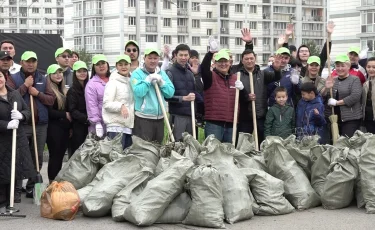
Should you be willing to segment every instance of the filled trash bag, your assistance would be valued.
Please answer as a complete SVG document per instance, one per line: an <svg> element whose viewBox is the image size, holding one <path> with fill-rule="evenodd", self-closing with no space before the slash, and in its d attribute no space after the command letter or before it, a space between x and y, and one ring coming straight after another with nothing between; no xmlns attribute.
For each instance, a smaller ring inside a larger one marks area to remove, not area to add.
<svg viewBox="0 0 375 230"><path fill-rule="evenodd" d="M210 134L202 144L204 148L197 160L198 164L211 165L217 169L220 175L221 183L223 191L225 220L229 223L232 224L239 221L249 219L254 216L252 209L252 201L250 197L250 190L246 176L242 173L234 163L233 154L236 150L233 145L226 143L222 143L213 137L215 136Z"/></svg>
<svg viewBox="0 0 375 230"><path fill-rule="evenodd" d="M136 176L143 171L147 172L152 176L154 170L144 166L142 160L138 156L132 155L127 155L105 165L99 172L102 176L100 180L95 184L89 194L85 198L83 202L82 209L84 215L92 217L100 217L105 216L109 214L111 209L114 196L127 186L130 181Z"/></svg>
<svg viewBox="0 0 375 230"><path fill-rule="evenodd" d="M358 170L349 162L348 155L349 150L350 149L346 148L341 151L339 157L337 158L330 164L329 173L326 178L323 188L321 196L321 200L324 208L329 209L338 209L343 208L349 206L352 201L354 193L354 188L358 174Z"/></svg>
<svg viewBox="0 0 375 230"><path fill-rule="evenodd" d="M253 135L248 133L244 133L240 132L238 137L236 149L244 153L247 153L255 151L255 141Z"/></svg>
<svg viewBox="0 0 375 230"><path fill-rule="evenodd" d="M59 182L53 181L47 188L43 193L41 197L41 205L40 209L42 218L43 217L58 220L72 220L75 216L79 209L80 200L78 194L76 190L72 184L68 182Z"/></svg>
<svg viewBox="0 0 375 230"><path fill-rule="evenodd" d="M188 159L172 151L170 166L167 170L162 173L157 177L147 183L146 187L141 194L136 197L125 210L124 216L126 220L136 225L143 226L151 225L157 221L171 202L180 194L182 193L187 173L189 169L193 167L193 163Z"/></svg>
<svg viewBox="0 0 375 230"><path fill-rule="evenodd" d="M123 156L123 150L121 142L122 140L122 133L121 133L117 135L112 139L107 136L103 140L99 140L97 148L99 159L99 164L102 166L113 161L114 161Z"/></svg>
<svg viewBox="0 0 375 230"><path fill-rule="evenodd" d="M320 198L311 186L309 180L302 169L290 155L287 149L283 146L282 141L276 138L272 137L267 137L265 141L267 146L264 150L264 154L269 173L273 176L283 181L284 181L285 196L292 205L297 209L302 210L312 208L320 205Z"/></svg>
<svg viewBox="0 0 375 230"><path fill-rule="evenodd" d="M98 143L95 139L95 135L90 133L87 137L83 144L76 151L70 159L65 163L55 179L57 181L67 181L71 183L77 190L84 187L92 181L100 168L99 159L98 154L96 148Z"/></svg>
<svg viewBox="0 0 375 230"><path fill-rule="evenodd" d="M170 157L161 157L159 161L157 167L156 165L155 176L161 175L160 174L163 172L168 168L169 168L170 161Z"/></svg>
<svg viewBox="0 0 375 230"><path fill-rule="evenodd" d="M187 185L190 190L192 198L192 204L186 218L183 222L183 224L199 226L203 227L220 228L225 228L224 221L223 198L220 175L216 169L210 165L200 165L188 174L188 185Z"/></svg>
<svg viewBox="0 0 375 230"><path fill-rule="evenodd" d="M255 201L255 205L253 205L253 211L255 215L261 215L265 216L272 215L281 215L290 213L294 211L294 208L284 196L284 182L274 177L263 171L255 169L249 168L243 168L239 170L248 178L251 191Z"/></svg>
<svg viewBox="0 0 375 230"><path fill-rule="evenodd" d="M167 224L175 224L182 223L182 222L186 217L188 213L192 203L192 200L189 195L185 192L183 192L174 199L164 211L162 215L163 216L160 216L156 222L162 224L162 223Z"/></svg>
<svg viewBox="0 0 375 230"><path fill-rule="evenodd" d="M133 135L132 138L132 144L129 148L125 149L125 154L131 154L135 155L139 157L144 161L144 165L155 170L160 158L159 148L161 147L159 145L149 142L148 142L138 137Z"/></svg>
<svg viewBox="0 0 375 230"><path fill-rule="evenodd" d="M89 184L82 188L77 190L78 193L80 198L81 204L82 205L85 199L89 194L92 190L95 185L101 180L102 180L105 170L99 170L95 177Z"/></svg>
<svg viewBox="0 0 375 230"><path fill-rule="evenodd" d="M368 138L367 142L362 146L361 152L361 156L359 161L359 165L361 173L360 177L361 179L361 183L363 196L365 204L366 212L370 214L375 214L375 136L371 136L373 137Z"/></svg>
<svg viewBox="0 0 375 230"><path fill-rule="evenodd" d="M184 156L189 159L195 164L198 156L200 153L202 149L202 147L200 143L191 135L185 132L182 136L183 136L183 142L185 145L185 149L183 155Z"/></svg>

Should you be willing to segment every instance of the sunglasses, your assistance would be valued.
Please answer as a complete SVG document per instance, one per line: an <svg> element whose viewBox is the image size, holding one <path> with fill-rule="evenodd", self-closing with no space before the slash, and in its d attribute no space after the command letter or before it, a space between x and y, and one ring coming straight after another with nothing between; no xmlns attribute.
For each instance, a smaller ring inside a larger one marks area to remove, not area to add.
<svg viewBox="0 0 375 230"><path fill-rule="evenodd" d="M133 52L133 53L137 52L137 49L135 48L133 49L127 49L128 54L129 53Z"/></svg>
<svg viewBox="0 0 375 230"><path fill-rule="evenodd" d="M73 57L70 55L60 55L60 57L64 58L64 59Z"/></svg>

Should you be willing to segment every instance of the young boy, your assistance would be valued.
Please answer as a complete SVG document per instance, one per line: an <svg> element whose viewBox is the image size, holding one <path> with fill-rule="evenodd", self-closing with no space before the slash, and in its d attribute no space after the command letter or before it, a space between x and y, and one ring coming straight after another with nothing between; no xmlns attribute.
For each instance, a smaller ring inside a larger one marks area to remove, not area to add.
<svg viewBox="0 0 375 230"><path fill-rule="evenodd" d="M324 116L324 108L323 101L321 97L318 93L317 89L314 83L309 82L302 84L300 89L302 98L299 102L297 106L297 117L296 122L297 134L297 138L300 139L305 136L309 136L318 135L322 137L323 127L326 123Z"/></svg>
<svg viewBox="0 0 375 230"><path fill-rule="evenodd" d="M288 95L286 87L277 87L275 90L275 99L276 103L271 107L267 113L265 124L265 132L264 130L265 137L270 136L278 136L284 139L290 135L294 133L295 123L295 115L294 108L286 104L288 99Z"/></svg>

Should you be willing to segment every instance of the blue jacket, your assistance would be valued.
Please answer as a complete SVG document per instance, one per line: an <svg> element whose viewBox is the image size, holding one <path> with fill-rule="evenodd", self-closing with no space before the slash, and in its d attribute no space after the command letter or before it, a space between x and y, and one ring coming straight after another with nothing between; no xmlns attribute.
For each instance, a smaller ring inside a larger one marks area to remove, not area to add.
<svg viewBox="0 0 375 230"><path fill-rule="evenodd" d="M152 119L159 119L163 118L163 114L156 94L155 88L152 84L145 80L150 73L144 68L137 68L131 75L131 79L130 79L134 94L135 106L135 114L140 117ZM161 76L164 81L164 85L160 87L161 95L165 98L170 98L174 95L175 89L167 74L163 71L159 71L158 67L155 73L162 75ZM165 100L163 100L164 106L166 105Z"/></svg>
<svg viewBox="0 0 375 230"><path fill-rule="evenodd" d="M296 123L297 137L302 137L308 135L313 135L317 134L322 137L323 127L326 123L324 115L324 106L322 97L319 94L316 98L310 101L306 101L302 99L299 102L297 108L297 116ZM315 115L314 110L315 109L319 110L319 115Z"/></svg>

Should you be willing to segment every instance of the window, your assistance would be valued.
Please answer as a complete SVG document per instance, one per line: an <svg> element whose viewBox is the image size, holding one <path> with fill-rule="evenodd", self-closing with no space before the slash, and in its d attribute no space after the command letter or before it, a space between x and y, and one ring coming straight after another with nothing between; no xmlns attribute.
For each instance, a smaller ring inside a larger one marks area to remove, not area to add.
<svg viewBox="0 0 375 230"><path fill-rule="evenodd" d="M52 30L45 30L45 34L52 34Z"/></svg>
<svg viewBox="0 0 375 230"><path fill-rule="evenodd" d="M136 0L128 0L128 7L136 7Z"/></svg>
<svg viewBox="0 0 375 230"><path fill-rule="evenodd" d="M252 42L253 40L253 45L256 46L257 46L257 43L258 39L257 38L253 38Z"/></svg>
<svg viewBox="0 0 375 230"><path fill-rule="evenodd" d="M0 13L4 13L4 8L2 7L0 7Z"/></svg>
<svg viewBox="0 0 375 230"><path fill-rule="evenodd" d="M366 33L370 32L370 33L375 31L375 11L365 12L361 14L361 31L362 33Z"/></svg>
<svg viewBox="0 0 375 230"><path fill-rule="evenodd" d="M137 40L136 35L134 34L129 34L129 40Z"/></svg>
<svg viewBox="0 0 375 230"><path fill-rule="evenodd" d="M164 35L163 41L164 39L164 44L171 44L171 40L172 40L170 35Z"/></svg>
<svg viewBox="0 0 375 230"><path fill-rule="evenodd" d="M85 15L89 15L102 14L102 2L100 1L86 1L85 4Z"/></svg>
<svg viewBox="0 0 375 230"><path fill-rule="evenodd" d="M187 19L183 18L178 18L177 22L177 26L187 26Z"/></svg>
<svg viewBox="0 0 375 230"><path fill-rule="evenodd" d="M220 44L223 45L228 45L229 44L228 40L229 42L229 38L227 37L222 37L221 35L220 40Z"/></svg>
<svg viewBox="0 0 375 230"><path fill-rule="evenodd" d="M83 12L82 8L82 4L80 3L75 3L73 4L74 8L74 16L76 17L80 17L84 14L82 14Z"/></svg>
<svg viewBox="0 0 375 230"><path fill-rule="evenodd" d="M32 30L32 33L35 34L39 34L39 30Z"/></svg>
<svg viewBox="0 0 375 230"><path fill-rule="evenodd" d="M39 8L37 8L33 7L32 9L32 13L39 13ZM39 31L38 32L39 34Z"/></svg>
<svg viewBox="0 0 375 230"><path fill-rule="evenodd" d="M91 18L89 19L85 19L85 25L84 23L85 32L87 33L102 32L102 19L99 19Z"/></svg>
<svg viewBox="0 0 375 230"><path fill-rule="evenodd" d="M193 36L192 39L192 45L195 46L200 46L200 37Z"/></svg>
<svg viewBox="0 0 375 230"><path fill-rule="evenodd" d="M243 44L243 42L241 38L237 37L236 39L235 37L235 45L238 46L242 46Z"/></svg>
<svg viewBox="0 0 375 230"><path fill-rule="evenodd" d="M45 18L45 24L49 25L52 24L52 19Z"/></svg>
<svg viewBox="0 0 375 230"><path fill-rule="evenodd" d="M57 25L63 25L64 23L64 19L57 19L56 22L57 20Z"/></svg>
<svg viewBox="0 0 375 230"><path fill-rule="evenodd" d="M131 25L136 25L136 17L129 17L129 21L128 24Z"/></svg>
<svg viewBox="0 0 375 230"><path fill-rule="evenodd" d="M50 8L45 8L45 13L47 14L51 14L52 13L52 9Z"/></svg>
<svg viewBox="0 0 375 230"><path fill-rule="evenodd" d="M241 21L236 21L235 24L235 29L242 29L243 27L243 22Z"/></svg>
<svg viewBox="0 0 375 230"><path fill-rule="evenodd" d="M171 4L170 0L163 0L163 9L171 9Z"/></svg>
<svg viewBox="0 0 375 230"><path fill-rule="evenodd" d="M20 19L20 24L22 24L26 25L27 23L27 19Z"/></svg>
<svg viewBox="0 0 375 230"><path fill-rule="evenodd" d="M40 24L40 19L32 19L32 23L33 25L37 25Z"/></svg>
<svg viewBox="0 0 375 230"><path fill-rule="evenodd" d="M17 18L10 18L9 21L10 24L17 24Z"/></svg>
<svg viewBox="0 0 375 230"><path fill-rule="evenodd" d="M81 37L75 37L74 40L74 50L81 50L82 46L81 40L82 42Z"/></svg>
<svg viewBox="0 0 375 230"><path fill-rule="evenodd" d="M85 37L85 49L88 51L102 50L103 46L103 40L102 36L89 36Z"/></svg>
<svg viewBox="0 0 375 230"><path fill-rule="evenodd" d="M51 3L53 1L51 0L45 0L46 3Z"/></svg>
<svg viewBox="0 0 375 230"><path fill-rule="evenodd" d="M27 29L20 29L20 33L27 33L28 32ZM0 30L0 32L1 32L1 31Z"/></svg>
<svg viewBox="0 0 375 230"><path fill-rule="evenodd" d="M0 18L0 24L4 24L5 20L2 18Z"/></svg>
<svg viewBox="0 0 375 230"><path fill-rule="evenodd" d="M81 34L82 32L82 21L80 20L78 21L74 21L74 34Z"/></svg>
<svg viewBox="0 0 375 230"><path fill-rule="evenodd" d="M146 35L146 42L157 42L157 35Z"/></svg>
<svg viewBox="0 0 375 230"><path fill-rule="evenodd" d="M192 28L200 28L200 20L196 19L193 19L192 22Z"/></svg>
<svg viewBox="0 0 375 230"><path fill-rule="evenodd" d="M163 22L164 27L171 27L171 18L165 18L164 17Z"/></svg>
<svg viewBox="0 0 375 230"><path fill-rule="evenodd" d="M250 13L255 13L256 15L257 11L257 6L255 5L250 5L249 10Z"/></svg>
<svg viewBox="0 0 375 230"><path fill-rule="evenodd" d="M192 11L199 12L200 10L200 3L196 2L192 2Z"/></svg>
<svg viewBox="0 0 375 230"><path fill-rule="evenodd" d="M211 11L207 11L207 18L212 18L212 12Z"/></svg>
<svg viewBox="0 0 375 230"><path fill-rule="evenodd" d="M243 5L241 4L235 4L235 12L238 13L243 13Z"/></svg>
<svg viewBox="0 0 375 230"><path fill-rule="evenodd" d="M57 30L57 34L61 34L59 35L64 36L64 30Z"/></svg>
<svg viewBox="0 0 375 230"><path fill-rule="evenodd" d="M207 29L207 35L210 35L208 36L212 35L212 29Z"/></svg>
<svg viewBox="0 0 375 230"><path fill-rule="evenodd" d="M186 37L181 35L179 35L178 38L178 42L179 44L183 44L186 43Z"/></svg>
<svg viewBox="0 0 375 230"><path fill-rule="evenodd" d="M249 28L255 30L257 29L257 22L255 22L251 21L249 24Z"/></svg>

